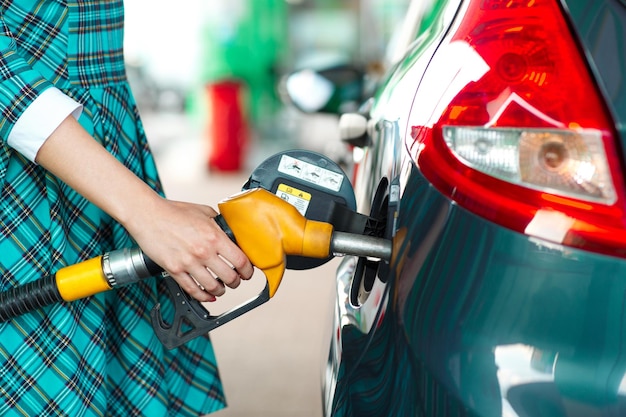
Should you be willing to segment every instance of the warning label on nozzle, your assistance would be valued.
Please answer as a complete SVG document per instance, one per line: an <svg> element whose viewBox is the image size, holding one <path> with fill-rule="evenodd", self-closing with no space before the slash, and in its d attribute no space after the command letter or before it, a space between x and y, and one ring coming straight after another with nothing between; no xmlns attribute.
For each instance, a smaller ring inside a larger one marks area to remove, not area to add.
<svg viewBox="0 0 626 417"><path fill-rule="evenodd" d="M279 184L276 194L277 196L286 201L297 209L303 216L305 215L311 200L311 194L287 185L283 184Z"/></svg>

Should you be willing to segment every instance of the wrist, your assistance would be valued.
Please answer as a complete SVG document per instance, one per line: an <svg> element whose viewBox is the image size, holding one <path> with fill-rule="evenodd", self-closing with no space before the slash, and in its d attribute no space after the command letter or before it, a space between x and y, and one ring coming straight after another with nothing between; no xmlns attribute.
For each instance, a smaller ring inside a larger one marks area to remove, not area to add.
<svg viewBox="0 0 626 417"><path fill-rule="evenodd" d="M109 209L115 220L119 223L133 236L141 235L141 231L145 229L150 222L155 221L157 213L162 212L165 199L147 185L142 182L138 190L129 192L130 197L123 197L114 208Z"/></svg>

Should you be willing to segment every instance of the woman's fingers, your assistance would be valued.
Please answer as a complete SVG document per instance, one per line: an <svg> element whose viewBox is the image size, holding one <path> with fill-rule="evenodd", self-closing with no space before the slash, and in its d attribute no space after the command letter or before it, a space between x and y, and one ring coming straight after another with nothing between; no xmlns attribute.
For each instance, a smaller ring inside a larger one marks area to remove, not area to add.
<svg viewBox="0 0 626 417"><path fill-rule="evenodd" d="M193 297L201 301L211 301L215 297L219 297L225 294L227 287L233 289L237 288L240 284L242 279L249 279L254 271L251 265L246 265L246 258L231 263L224 258L218 255L214 255L208 260L199 260L189 265L181 267L177 273L171 273L172 277L177 280L183 290ZM237 262L241 263L244 274L240 274L233 264Z"/></svg>

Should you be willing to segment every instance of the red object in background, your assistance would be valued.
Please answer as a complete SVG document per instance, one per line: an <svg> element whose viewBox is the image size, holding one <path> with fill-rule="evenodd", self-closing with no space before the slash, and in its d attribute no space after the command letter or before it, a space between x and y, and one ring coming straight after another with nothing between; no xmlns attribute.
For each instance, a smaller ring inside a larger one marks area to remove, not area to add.
<svg viewBox="0 0 626 417"><path fill-rule="evenodd" d="M228 171L237 171L241 169L248 140L248 127L242 104L242 96L243 86L240 82L229 80L214 83L207 86L207 90L210 112L210 118L208 130L209 148L208 166L209 170Z"/></svg>

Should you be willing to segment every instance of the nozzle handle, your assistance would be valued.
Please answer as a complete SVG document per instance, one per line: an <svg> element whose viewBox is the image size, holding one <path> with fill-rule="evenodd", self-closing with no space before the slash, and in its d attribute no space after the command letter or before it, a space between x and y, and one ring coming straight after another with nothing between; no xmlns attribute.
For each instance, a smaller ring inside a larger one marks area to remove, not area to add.
<svg viewBox="0 0 626 417"><path fill-rule="evenodd" d="M179 288L177 283L168 280L169 297L174 303L174 317L171 321L164 320L160 304L156 305L151 312L153 328L162 343L168 348L174 348L201 334L205 334L214 329L266 302L275 294L281 282L286 266L286 255L295 255L313 257L322 259L329 256L333 226L327 223L310 221L300 214L294 206L264 189L251 189L230 197L218 204L220 213L214 219L231 240L240 247L255 267L262 271L266 279L265 288L257 297L220 315L211 315L202 304L191 298Z"/></svg>
<svg viewBox="0 0 626 417"><path fill-rule="evenodd" d="M168 349L173 349L182 345L194 338L203 335L265 303L271 298L273 280L267 280L265 287L256 297L219 315L213 315L205 308L203 304L190 296L170 277L166 275L165 280L170 299L174 306L173 317L169 320L165 319L160 303L156 304L151 311L152 325L156 335L164 346ZM237 245L234 233L221 214L213 218L230 239ZM145 260L151 262L144 254ZM268 271L262 271L267 275Z"/></svg>

